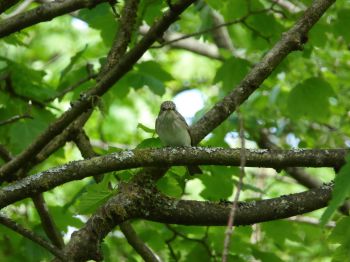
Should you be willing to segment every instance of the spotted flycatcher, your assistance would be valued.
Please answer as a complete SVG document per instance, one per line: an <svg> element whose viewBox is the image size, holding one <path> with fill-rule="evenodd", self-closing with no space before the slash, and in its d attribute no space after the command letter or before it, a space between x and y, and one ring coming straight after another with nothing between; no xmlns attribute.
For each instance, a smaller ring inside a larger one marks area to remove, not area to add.
<svg viewBox="0 0 350 262"><path fill-rule="evenodd" d="M176 109L175 104L171 101L166 101L161 104L159 115L156 120L155 128L158 135L162 143L166 146L174 146L172 147L181 146L191 146L191 136L188 125L183 117ZM187 166L190 175L198 174L202 174L201 169L197 166Z"/></svg>

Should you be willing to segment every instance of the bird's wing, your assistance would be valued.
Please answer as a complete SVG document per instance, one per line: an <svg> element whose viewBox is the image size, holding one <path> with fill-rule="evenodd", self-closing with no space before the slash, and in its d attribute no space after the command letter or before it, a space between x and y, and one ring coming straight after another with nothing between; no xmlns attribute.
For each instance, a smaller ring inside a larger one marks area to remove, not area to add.
<svg viewBox="0 0 350 262"><path fill-rule="evenodd" d="M182 115L176 110L175 111L176 113L179 117L184 123L190 136L191 140L191 144L193 147L192 140L192 135L189 127L186 121Z"/></svg>
<svg viewBox="0 0 350 262"><path fill-rule="evenodd" d="M183 121L187 129L189 129L189 127L186 121L182 115L176 110L175 111L175 112L179 118Z"/></svg>

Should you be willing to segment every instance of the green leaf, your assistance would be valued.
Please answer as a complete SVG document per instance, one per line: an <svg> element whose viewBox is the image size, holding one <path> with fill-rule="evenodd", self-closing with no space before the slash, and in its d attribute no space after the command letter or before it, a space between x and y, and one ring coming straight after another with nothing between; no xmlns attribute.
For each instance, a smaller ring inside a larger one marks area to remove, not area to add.
<svg viewBox="0 0 350 262"><path fill-rule="evenodd" d="M101 183L87 186L87 191L81 197L76 207L78 212L81 214L89 214L93 213L96 209L106 202L109 198L113 196L115 192L111 190L108 188L109 180L106 176L105 177Z"/></svg>
<svg viewBox="0 0 350 262"><path fill-rule="evenodd" d="M334 93L332 88L328 82L321 78L309 78L292 89L289 95L287 103L287 107L289 112L293 118L298 119L302 117L312 120L320 121L324 121L328 119L330 112L330 108L329 99Z"/></svg>
<svg viewBox="0 0 350 262"><path fill-rule="evenodd" d="M61 80L71 71L74 66L82 56L87 49L88 45L84 45L86 46L81 50L76 53L72 58L71 56L70 63L62 70L61 75Z"/></svg>
<svg viewBox="0 0 350 262"><path fill-rule="evenodd" d="M185 258L185 261L192 261L194 262L199 261L197 262L206 261L210 261L210 255L207 251L203 245L198 245L198 244L189 250L189 252Z"/></svg>
<svg viewBox="0 0 350 262"><path fill-rule="evenodd" d="M331 261L338 262L344 262L342 261L349 262L350 260L350 237L349 239L350 233L350 219L349 217L345 217L338 221L330 236L329 235L329 240L331 243L340 244L337 248L333 254L333 260Z"/></svg>
<svg viewBox="0 0 350 262"><path fill-rule="evenodd" d="M163 176L157 183L157 187L160 191L169 196L175 197L179 197L183 194L183 190L177 179L170 173L169 175Z"/></svg>
<svg viewBox="0 0 350 262"><path fill-rule="evenodd" d="M287 239L292 240L298 242L301 240L299 236L297 234L296 226L288 221L278 220L280 221L276 221L266 222L262 224L262 228L268 238L272 239L277 243L282 245Z"/></svg>
<svg viewBox="0 0 350 262"><path fill-rule="evenodd" d="M210 167L212 175L203 175L198 177L202 182L206 188L199 194L205 199L215 201L219 200L226 199L232 195L233 191L233 187L234 185L232 177L236 171L236 168L221 166Z"/></svg>
<svg viewBox="0 0 350 262"><path fill-rule="evenodd" d="M253 248L252 252L256 260L263 262L282 262L284 261L275 254L271 252L268 252L262 251L256 248Z"/></svg>
<svg viewBox="0 0 350 262"><path fill-rule="evenodd" d="M332 198L329 204L329 205L323 214L321 218L321 224L324 225L328 222L333 214L340 205L342 205L346 198L350 196L350 175L349 177L350 171L350 153L346 158L346 164L342 166L342 167L339 172L336 176L334 182L334 187L332 195Z"/></svg>
<svg viewBox="0 0 350 262"><path fill-rule="evenodd" d="M125 97L128 93L131 87L135 88L136 90L145 87L143 86L148 86L152 92L160 96L162 96L165 92L165 82L173 80L173 77L166 71L162 68L160 64L153 61L147 61L136 65L133 71L130 72L123 77L115 84L114 91L119 98Z"/></svg>
<svg viewBox="0 0 350 262"><path fill-rule="evenodd" d="M83 226L83 222L79 219L73 216L75 215L64 207L56 206L49 206L49 210L53 217L54 217L56 224L61 231L67 232L69 226L79 228Z"/></svg>
<svg viewBox="0 0 350 262"><path fill-rule="evenodd" d="M81 66L80 68L74 69L64 76L60 82L57 88L57 91L61 92L79 81L84 78L88 75L87 71L86 66ZM77 95L81 94L82 89L85 89L91 85L91 83L95 80L90 80L85 82L78 87L71 91L71 92L78 93Z"/></svg>
<svg viewBox="0 0 350 262"><path fill-rule="evenodd" d="M173 80L173 78L171 74L170 74L165 70L163 68L160 64L154 61L145 61L147 62L143 62L136 65L137 70L142 73L154 76L161 81L165 82Z"/></svg>
<svg viewBox="0 0 350 262"><path fill-rule="evenodd" d="M139 11L140 9L143 15L143 18L146 23L150 25L154 23L155 19L162 14L162 8L166 7L165 6L165 1L159 0L144 0L146 1L141 1Z"/></svg>
<svg viewBox="0 0 350 262"><path fill-rule="evenodd" d="M349 31L350 23L350 9L343 9L338 11L338 18L335 20L334 25L334 31L336 34L336 35L344 37L344 38L348 43L350 40L350 29Z"/></svg>
<svg viewBox="0 0 350 262"><path fill-rule="evenodd" d="M111 46L117 31L118 25L113 14L110 10L110 6L106 2L98 5L92 9L83 9L79 11L78 17L88 23L90 27L98 30L101 32L101 36L106 46Z"/></svg>
<svg viewBox="0 0 350 262"><path fill-rule="evenodd" d="M33 100L44 101L44 100L56 95L56 91L44 82L43 79L46 75L45 71L41 70L35 70L26 66L27 65L17 63L3 58L8 64L8 71L10 74L12 86L14 90L17 95L21 95Z"/></svg>
<svg viewBox="0 0 350 262"><path fill-rule="evenodd" d="M25 119L22 121L18 121L10 125L10 129L9 136L10 148L11 152L17 154L25 148L43 131L54 118L53 114L51 112L37 109L33 106L31 114L34 119Z"/></svg>
<svg viewBox="0 0 350 262"><path fill-rule="evenodd" d="M140 123L138 123L137 128L140 128L141 129L147 133L149 133L154 134L155 132L155 130L144 125Z"/></svg>
<svg viewBox="0 0 350 262"><path fill-rule="evenodd" d="M283 27L278 23L277 23L275 17L266 13L261 13L253 16L249 16L248 20L247 18L247 23L263 36L266 37L271 37L275 35L281 36L279 35L282 31Z"/></svg>
<svg viewBox="0 0 350 262"><path fill-rule="evenodd" d="M244 77L246 75L250 68L250 64L245 60L234 57L232 57L224 62L223 64L218 70L216 74L214 79L214 83L222 82L223 89L227 92L231 91Z"/></svg>
<svg viewBox="0 0 350 262"><path fill-rule="evenodd" d="M141 148L158 148L162 147L161 143L159 138L149 138L144 140L139 144L138 144L136 148L140 149Z"/></svg>
<svg viewBox="0 0 350 262"><path fill-rule="evenodd" d="M247 14L248 12L248 1L244 0L237 0L233 1L228 1L226 6L223 9L222 13L225 19L225 21L232 21L233 19L237 19Z"/></svg>
<svg viewBox="0 0 350 262"><path fill-rule="evenodd" d="M331 32L331 29L328 24L319 22L314 26L311 29L308 35L309 35L310 41L309 40L310 45L321 47L324 47L327 42L327 34L326 36L325 32Z"/></svg>
<svg viewBox="0 0 350 262"><path fill-rule="evenodd" d="M330 241L333 243L342 243L349 242L350 245L350 237L349 239L350 233L350 217L344 217L337 221L336 226L333 230L328 239Z"/></svg>

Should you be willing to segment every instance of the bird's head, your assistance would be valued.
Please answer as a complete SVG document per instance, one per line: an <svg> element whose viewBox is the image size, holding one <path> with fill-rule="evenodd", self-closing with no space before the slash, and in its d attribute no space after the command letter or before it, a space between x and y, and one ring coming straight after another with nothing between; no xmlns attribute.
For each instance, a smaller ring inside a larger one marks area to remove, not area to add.
<svg viewBox="0 0 350 262"><path fill-rule="evenodd" d="M166 101L162 103L160 109L162 111L175 110L176 108L175 104L171 101Z"/></svg>

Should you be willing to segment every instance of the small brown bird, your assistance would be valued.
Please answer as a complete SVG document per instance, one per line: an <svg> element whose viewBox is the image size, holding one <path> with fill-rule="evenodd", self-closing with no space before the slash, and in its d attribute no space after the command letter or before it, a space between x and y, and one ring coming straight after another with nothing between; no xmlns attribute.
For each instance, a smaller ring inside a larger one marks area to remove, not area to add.
<svg viewBox="0 0 350 262"><path fill-rule="evenodd" d="M181 146L191 146L191 136L188 125L183 117L176 109L175 104L171 101L166 101L161 104L159 115L156 120L155 128L158 135L162 143L166 146L174 146L172 147ZM187 166L190 175L198 174L202 174L202 170L197 166Z"/></svg>

